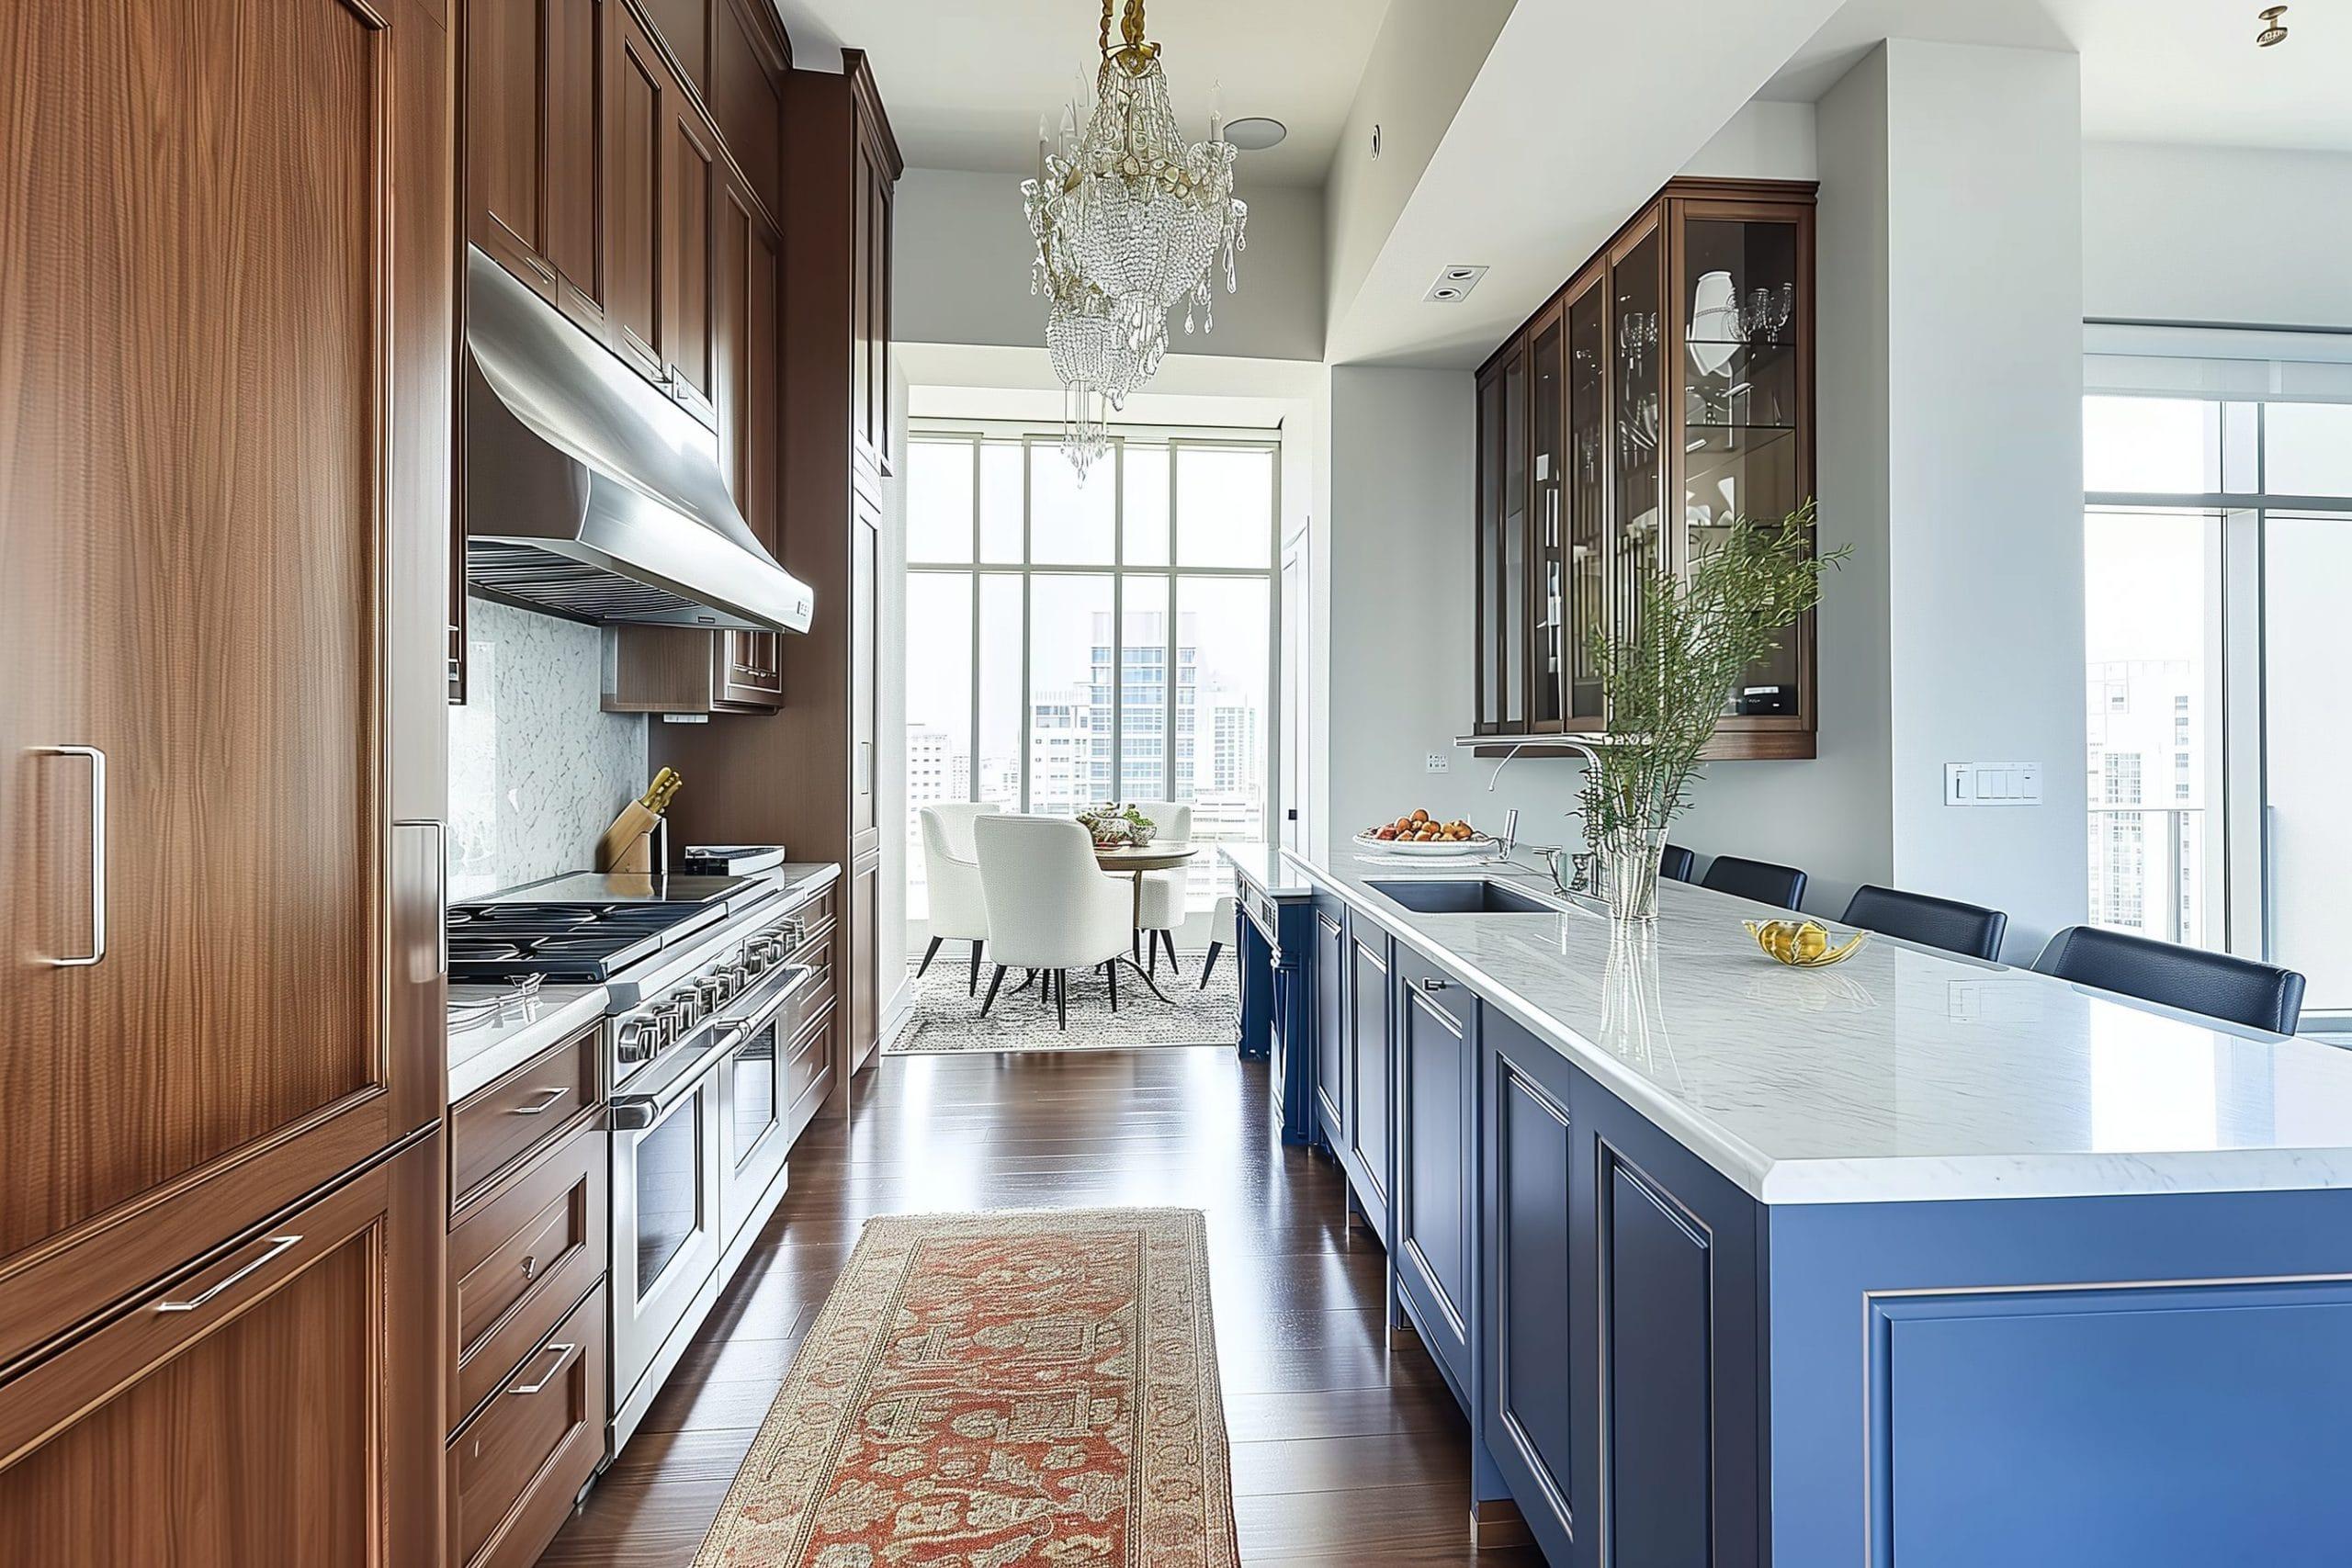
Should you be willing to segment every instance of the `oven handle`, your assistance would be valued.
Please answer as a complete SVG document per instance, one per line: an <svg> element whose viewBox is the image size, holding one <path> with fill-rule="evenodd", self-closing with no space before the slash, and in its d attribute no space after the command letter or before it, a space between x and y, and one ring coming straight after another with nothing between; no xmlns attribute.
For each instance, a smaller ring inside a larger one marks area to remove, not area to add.
<svg viewBox="0 0 2352 1568"><path fill-rule="evenodd" d="M726 1041L723 1049L730 1049L762 1030L808 985L817 977L819 972L815 966L790 964L779 972L788 977L773 997L763 1002L757 1011L740 1024L740 1031Z"/></svg>

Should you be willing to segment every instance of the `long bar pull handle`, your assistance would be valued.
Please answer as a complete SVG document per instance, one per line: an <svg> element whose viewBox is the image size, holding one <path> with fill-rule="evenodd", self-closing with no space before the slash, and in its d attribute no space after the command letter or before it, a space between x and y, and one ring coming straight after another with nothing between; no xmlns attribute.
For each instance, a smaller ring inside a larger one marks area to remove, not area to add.
<svg viewBox="0 0 2352 1568"><path fill-rule="evenodd" d="M106 953L107 927L107 758L100 749L85 745L55 745L31 748L39 754L84 758L90 763L90 951L85 955L45 958L44 963L60 967L94 966L102 961Z"/></svg>
<svg viewBox="0 0 2352 1568"><path fill-rule="evenodd" d="M530 1395L537 1393L553 1382L571 1362L579 1348L576 1343L551 1342L543 1348L556 1353L557 1358L537 1381L529 1384L511 1386L506 1392L511 1395Z"/></svg>
<svg viewBox="0 0 2352 1568"><path fill-rule="evenodd" d="M199 1309L226 1291L253 1274L303 1240L300 1234L271 1237L269 1246L254 1258L195 1296L182 1300L168 1300L157 1303L153 1310L159 1313L182 1313Z"/></svg>
<svg viewBox="0 0 2352 1568"><path fill-rule="evenodd" d="M508 1113L521 1115L536 1115L543 1113L571 1092L570 1086L559 1086L542 1090L538 1099L533 1103L511 1107Z"/></svg>

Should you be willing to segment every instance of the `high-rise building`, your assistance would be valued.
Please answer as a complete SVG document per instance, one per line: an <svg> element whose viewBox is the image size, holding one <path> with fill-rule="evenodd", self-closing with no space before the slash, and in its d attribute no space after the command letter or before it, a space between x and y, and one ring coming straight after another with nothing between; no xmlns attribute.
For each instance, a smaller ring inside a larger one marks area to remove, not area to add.
<svg viewBox="0 0 2352 1568"><path fill-rule="evenodd" d="M2087 791L2093 812L2089 848L2090 914L2093 921L2167 941L2201 945L2208 936L2204 877L2204 705L2198 666L2187 660L2097 662L2088 666L2086 684Z"/></svg>

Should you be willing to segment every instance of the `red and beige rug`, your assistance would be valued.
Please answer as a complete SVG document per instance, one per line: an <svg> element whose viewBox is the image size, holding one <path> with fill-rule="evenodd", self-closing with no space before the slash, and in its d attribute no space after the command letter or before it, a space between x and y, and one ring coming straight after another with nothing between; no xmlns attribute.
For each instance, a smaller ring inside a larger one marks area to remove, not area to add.
<svg viewBox="0 0 2352 1568"><path fill-rule="evenodd" d="M1017 1565L1237 1568L1229 1451L1218 1388L1203 1216L1193 1210L1157 1209L876 1218L868 1223L730 1488L695 1562L697 1568L1012 1568Z"/></svg>

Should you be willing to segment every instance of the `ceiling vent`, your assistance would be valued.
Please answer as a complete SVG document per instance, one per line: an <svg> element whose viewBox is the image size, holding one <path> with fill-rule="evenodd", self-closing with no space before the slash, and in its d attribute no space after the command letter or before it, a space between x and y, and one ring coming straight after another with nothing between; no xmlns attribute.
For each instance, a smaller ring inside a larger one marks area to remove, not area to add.
<svg viewBox="0 0 2352 1568"><path fill-rule="evenodd" d="M1443 268L1425 296L1426 300L1440 303L1458 303L1464 299L1488 270L1485 265L1452 265Z"/></svg>

